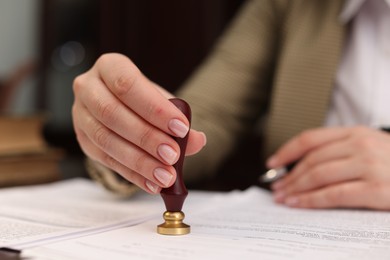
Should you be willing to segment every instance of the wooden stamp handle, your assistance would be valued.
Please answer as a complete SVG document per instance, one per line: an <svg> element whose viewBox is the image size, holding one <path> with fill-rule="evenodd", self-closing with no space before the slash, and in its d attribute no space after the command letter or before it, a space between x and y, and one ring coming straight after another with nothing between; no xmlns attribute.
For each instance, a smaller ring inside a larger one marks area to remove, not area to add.
<svg viewBox="0 0 390 260"><path fill-rule="evenodd" d="M185 154L188 138L189 132L184 138L173 137L178 144L180 148L180 156L176 164L173 165L176 171L177 175L176 181L173 185L168 188L163 188L161 191L161 195L164 201L167 211L172 212L178 212L182 210L183 205L188 193L183 180L183 165ZM177 98L173 98L169 100L180 109L187 118L191 124L191 110L189 105L184 100Z"/></svg>

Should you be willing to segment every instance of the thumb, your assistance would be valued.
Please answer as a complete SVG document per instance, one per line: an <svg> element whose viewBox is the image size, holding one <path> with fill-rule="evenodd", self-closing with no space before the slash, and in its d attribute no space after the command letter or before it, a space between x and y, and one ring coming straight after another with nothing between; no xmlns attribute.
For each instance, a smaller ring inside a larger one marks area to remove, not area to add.
<svg viewBox="0 0 390 260"><path fill-rule="evenodd" d="M192 155L197 153L206 145L207 141L206 135L202 132L201 132L191 129L189 134L186 151L186 155Z"/></svg>

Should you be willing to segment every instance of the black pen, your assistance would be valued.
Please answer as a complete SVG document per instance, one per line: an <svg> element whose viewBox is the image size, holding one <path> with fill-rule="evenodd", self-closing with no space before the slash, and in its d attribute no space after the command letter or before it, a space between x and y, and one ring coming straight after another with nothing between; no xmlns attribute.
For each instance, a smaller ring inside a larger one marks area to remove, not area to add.
<svg viewBox="0 0 390 260"><path fill-rule="evenodd" d="M21 256L21 250L5 247L0 247L0 259L3 260L13 260L22 259Z"/></svg>
<svg viewBox="0 0 390 260"><path fill-rule="evenodd" d="M296 161L283 167L270 169L264 173L264 174L259 177L259 181L262 183L269 183L274 182L280 179L291 171L295 166L298 162L299 161ZM390 127L382 127L379 129L385 132L390 133Z"/></svg>

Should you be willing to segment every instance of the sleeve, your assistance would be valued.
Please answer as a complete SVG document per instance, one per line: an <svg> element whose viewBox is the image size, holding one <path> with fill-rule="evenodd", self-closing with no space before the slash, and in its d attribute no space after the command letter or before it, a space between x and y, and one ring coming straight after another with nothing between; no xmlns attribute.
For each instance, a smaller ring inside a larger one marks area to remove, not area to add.
<svg viewBox="0 0 390 260"><path fill-rule="evenodd" d="M280 17L281 1L251 0L247 1L225 33L216 45L212 53L177 94L190 103L192 111L192 128L205 132L207 139L207 144L199 154L186 158L185 163L185 177L187 181L209 178L215 172L222 161L233 149L238 139L253 128L265 110L270 87L272 83L272 76L277 57L277 51L279 47L278 31L280 26Z"/></svg>
<svg viewBox="0 0 390 260"><path fill-rule="evenodd" d="M141 189L137 186L129 182L122 177L118 174L108 168L93 160L89 158L87 158L85 163L86 169L90 177L95 181L99 183L108 190L125 197L129 197Z"/></svg>

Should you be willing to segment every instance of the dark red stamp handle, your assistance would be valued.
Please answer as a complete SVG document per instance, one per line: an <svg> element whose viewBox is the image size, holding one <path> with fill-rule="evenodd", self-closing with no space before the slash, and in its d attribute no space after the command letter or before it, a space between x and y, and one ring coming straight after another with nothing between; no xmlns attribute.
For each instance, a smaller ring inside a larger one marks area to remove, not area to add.
<svg viewBox="0 0 390 260"><path fill-rule="evenodd" d="M177 177L175 183L171 187L167 188L163 188L161 191L161 195L164 201L167 211L172 212L178 212L182 210L183 205L188 193L183 180L183 166L186 148L189 134L188 134L183 138L174 137L180 148L180 156L176 164L173 165L177 173ZM169 100L177 107L181 110L183 114L187 117L189 122L191 123L191 111L190 107L187 102L181 99L177 98L173 98Z"/></svg>

